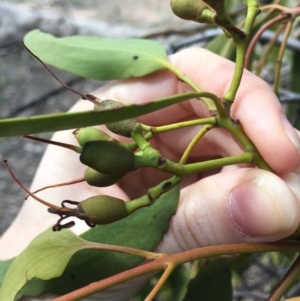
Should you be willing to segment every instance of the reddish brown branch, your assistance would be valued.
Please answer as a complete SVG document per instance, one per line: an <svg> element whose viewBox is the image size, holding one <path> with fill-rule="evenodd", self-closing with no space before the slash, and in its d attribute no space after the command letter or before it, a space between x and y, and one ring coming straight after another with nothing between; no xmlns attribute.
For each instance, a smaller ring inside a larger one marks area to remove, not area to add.
<svg viewBox="0 0 300 301"><path fill-rule="evenodd" d="M244 67L245 69L249 69L250 61L254 48L256 44L263 32L269 28L271 26L278 22L283 21L291 17L287 14L282 14L280 15L279 15L265 23L256 33L252 39L248 47L245 58L245 62Z"/></svg>
<svg viewBox="0 0 300 301"><path fill-rule="evenodd" d="M283 278L272 293L268 299L268 301L279 301L285 292L288 290L295 280L296 277L299 276L300 272L300 257L299 254L297 258L295 261Z"/></svg>
<svg viewBox="0 0 300 301"><path fill-rule="evenodd" d="M137 277L147 274L160 271L164 269L171 264L176 266L193 260L229 254L238 254L260 252L294 251L299 253L300 249L300 244L297 242L280 242L278 243L246 243L227 245L212 246L194 249L193 250L172 254L164 254L159 258L151 262L120 273L102 280L95 282L53 300L54 301L76 301L96 293L103 290Z"/></svg>

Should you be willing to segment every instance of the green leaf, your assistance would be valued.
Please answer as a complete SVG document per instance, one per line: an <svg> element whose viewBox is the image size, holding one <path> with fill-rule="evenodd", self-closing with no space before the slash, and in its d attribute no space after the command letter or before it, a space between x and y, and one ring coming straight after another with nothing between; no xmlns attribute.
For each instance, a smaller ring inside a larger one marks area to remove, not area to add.
<svg viewBox="0 0 300 301"><path fill-rule="evenodd" d="M75 236L70 236L69 231L53 232L47 230L37 237L23 253L14 261L6 275L3 286L0 291L0 300L5 295L5 301L12 301L22 286L17 298L24 296L35 296L47 292L63 294L93 282L110 276L133 267L145 260L140 257L121 253L95 250L82 250L88 248L88 243ZM153 205L138 210L127 218L111 224L98 226L82 234L80 237L88 241L119 245L148 250L153 250L161 240L163 235L168 230L170 217L175 214L178 202L180 189L178 185L170 191L161 196Z"/></svg>
<svg viewBox="0 0 300 301"><path fill-rule="evenodd" d="M38 30L33 30L24 37L24 43L30 50L44 62L67 72L72 73L87 78L99 80L107 80L120 79L145 76L156 71L165 69L165 64L168 64L166 52L162 45L156 41L139 39L105 39L96 37L76 36L57 38L49 34L44 33Z"/></svg>
<svg viewBox="0 0 300 301"><path fill-rule="evenodd" d="M0 137L19 136L27 134L47 132L52 132L83 127L103 124L111 122L119 121L147 114L164 108L177 103L193 98L198 97L200 93L194 92L192 93L186 93L160 99L151 102L143 105L129 105L116 109L108 109L104 111L87 111L71 113L64 113L43 115L21 118L12 118L0 120Z"/></svg>
<svg viewBox="0 0 300 301"><path fill-rule="evenodd" d="M14 259L9 259L11 260L1 261L0 262L0 288L1 288L5 275L10 266Z"/></svg>
<svg viewBox="0 0 300 301"><path fill-rule="evenodd" d="M188 286L188 291L183 301L197 301L201 300L206 301L232 301L232 293L231 276L231 272L229 268L230 262L228 258L220 257L206 260L202 260L200 265L198 274L195 278L191 280Z"/></svg>
<svg viewBox="0 0 300 301"><path fill-rule="evenodd" d="M29 245L24 252L13 261L6 274L0 292L0 300L14 300L17 293L23 286L33 278L37 278L47 280L60 276L64 270L71 257L78 251L90 247L91 243L85 241L74 234L69 230L61 231L59 235L56 235L50 228L42 234L36 237Z"/></svg>

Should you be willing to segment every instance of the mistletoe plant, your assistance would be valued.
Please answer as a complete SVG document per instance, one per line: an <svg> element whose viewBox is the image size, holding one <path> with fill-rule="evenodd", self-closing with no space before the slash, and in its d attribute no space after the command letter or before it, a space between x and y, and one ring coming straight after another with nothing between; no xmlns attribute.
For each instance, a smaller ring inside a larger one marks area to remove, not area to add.
<svg viewBox="0 0 300 301"><path fill-rule="evenodd" d="M279 51L275 77L274 90L278 93L282 58L292 26L300 12L299 7L289 8L275 4L259 7L255 0L248 0L245 20L238 26L232 21L223 0L171 0L171 8L176 15L183 19L215 25L222 29L226 38L236 46L235 68L230 87L222 97L201 89L197 84L169 62L164 48L156 41L137 39L106 39L78 36L58 38L35 29L24 37L24 46L41 62L83 77L100 80L126 79L133 77L142 77L161 70L167 70L191 88L192 92L179 94L155 100L144 105L123 105L111 99L100 99L93 95L81 93L63 85L94 105L94 111L55 114L0 120L0 136L21 136L66 148L80 154L79 159L86 168L83 177L43 188L31 193L17 178L5 162L8 170L17 183L34 199L48 207L49 213L58 215L58 221L53 227L37 236L17 258L1 263L0 300L12 301L27 296L37 296L47 292L60 295L55 301L79 300L118 284L142 275L163 272L144 300L152 300L167 281L169 288L166 292L170 300L191 300L194 285L202 282L201 296L206 300L231 300L230 268L245 259L245 254L256 252L289 251L300 252L297 234L286 241L271 243L247 243L205 247L174 254L157 253L153 251L162 239L164 233L168 230L171 217L175 214L180 192L180 184L185 178L197 173L230 165L245 164L273 172L244 131L240 122L231 118L230 112L242 79L244 67L249 67L254 46L262 32L272 25L285 21L279 28L286 31ZM106 187L114 184L130 173L141 168L155 169L166 174L166 179L147 190L145 194L127 202L109 195L96 195L81 201L63 200L60 207L37 196L41 190L83 182L96 187ZM200 140L210 131L220 128L230 133L243 149L242 154L190 163L191 153ZM210 116L159 126L140 122L135 118L193 98L206 105ZM152 138L163 133L200 125L199 130L190 142L178 162L168 158L151 144ZM221 288L214 296L206 294L203 275L206 271L197 264L197 260L230 254L241 254L236 256L215 258L209 268ZM274 290L269 301L279 300L298 276L300 267L298 258L281 282ZM72 145L59 141L49 141L30 135L35 133L61 131L72 128L79 145ZM76 222L76 218L83 220L91 229L78 236L69 230ZM120 141L95 126L104 124L111 133L130 138L129 142ZM197 275L194 279L180 265L194 261L193 269ZM266 12L262 19L256 20L260 12ZM279 15L274 17L271 11L280 11ZM254 29L256 34L248 46ZM146 263L139 265L146 259Z"/></svg>

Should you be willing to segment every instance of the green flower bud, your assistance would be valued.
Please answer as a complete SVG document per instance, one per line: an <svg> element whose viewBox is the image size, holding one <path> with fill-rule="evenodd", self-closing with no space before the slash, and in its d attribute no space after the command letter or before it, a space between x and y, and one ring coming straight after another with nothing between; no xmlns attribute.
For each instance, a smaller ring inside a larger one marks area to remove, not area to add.
<svg viewBox="0 0 300 301"><path fill-rule="evenodd" d="M87 127L85 128L80 128L75 131L74 134L80 146L84 146L88 141L94 141L101 140L111 141L115 140L103 131L99 129L92 127Z"/></svg>
<svg viewBox="0 0 300 301"><path fill-rule="evenodd" d="M125 174L132 171L136 169L135 164L135 154L123 147L113 142L107 141L92 141L86 143L83 148L80 158L81 162L86 165L101 173L109 175L116 175Z"/></svg>
<svg viewBox="0 0 300 301"><path fill-rule="evenodd" d="M80 214L88 215L88 220L90 223L99 225L111 223L127 217L128 215L124 201L120 199L110 196L103 195L99 196L94 196L87 199L83 201L78 204L78 210Z"/></svg>
<svg viewBox="0 0 300 301"><path fill-rule="evenodd" d="M112 132L119 135L127 137L131 137L131 132L132 134L133 129L138 122L135 118L133 118L126 120L122 121L109 123L105 124L108 129ZM95 106L95 110L104 110L117 108L124 107L124 105L118 102L111 100L104 100L99 103L99 105Z"/></svg>
<svg viewBox="0 0 300 301"><path fill-rule="evenodd" d="M99 187L105 187L110 186L114 184L120 180L124 175L125 174L117 175L107 175L99 172L89 167L85 170L84 177L85 181L90 185L92 186Z"/></svg>
<svg viewBox="0 0 300 301"><path fill-rule="evenodd" d="M180 18L186 20L190 20L198 22L201 22L201 16L204 10L209 8L203 1L199 0L171 0L170 2L171 8L174 14Z"/></svg>

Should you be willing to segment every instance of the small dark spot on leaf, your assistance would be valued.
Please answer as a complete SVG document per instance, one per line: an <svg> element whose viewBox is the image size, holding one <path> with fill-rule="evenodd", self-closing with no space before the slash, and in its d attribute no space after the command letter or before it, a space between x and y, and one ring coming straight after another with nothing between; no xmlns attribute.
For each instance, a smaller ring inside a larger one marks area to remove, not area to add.
<svg viewBox="0 0 300 301"><path fill-rule="evenodd" d="M70 275L72 279L75 279L75 275L72 274Z"/></svg>
<svg viewBox="0 0 300 301"><path fill-rule="evenodd" d="M134 55L133 58L133 60L137 60L139 57L136 55Z"/></svg>
<svg viewBox="0 0 300 301"><path fill-rule="evenodd" d="M163 187L163 190L165 190L169 189L172 185L172 183L171 182L167 182L163 185L162 189Z"/></svg>

